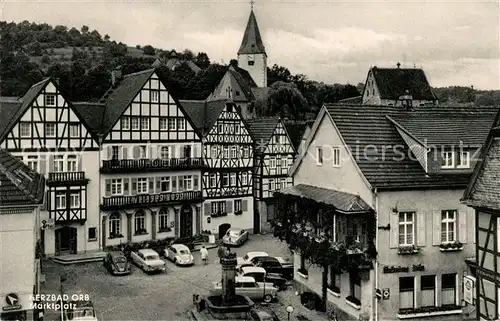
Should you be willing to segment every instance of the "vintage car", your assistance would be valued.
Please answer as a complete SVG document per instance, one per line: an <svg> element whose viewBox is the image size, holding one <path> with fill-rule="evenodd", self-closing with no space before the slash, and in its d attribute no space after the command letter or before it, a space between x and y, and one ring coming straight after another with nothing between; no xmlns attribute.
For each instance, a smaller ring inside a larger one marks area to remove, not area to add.
<svg viewBox="0 0 500 321"><path fill-rule="evenodd" d="M239 246L243 244L247 241L249 237L249 233L245 229L237 228L230 228L226 233L222 239L223 244L227 246Z"/></svg>
<svg viewBox="0 0 500 321"><path fill-rule="evenodd" d="M194 258L189 249L186 245L180 244L173 244L164 249L164 257L175 263L176 265L183 266L194 265Z"/></svg>
<svg viewBox="0 0 500 321"><path fill-rule="evenodd" d="M98 320L95 313L94 307L91 301L71 301L68 306L72 306L72 309L64 310L62 314L62 321L96 321Z"/></svg>
<svg viewBox="0 0 500 321"><path fill-rule="evenodd" d="M251 265L250 261L255 257L260 256L269 256L269 254L265 252L257 251L250 251L252 252L248 252L242 257L237 257L237 265L240 266L247 263Z"/></svg>
<svg viewBox="0 0 500 321"><path fill-rule="evenodd" d="M145 272L162 272L166 271L165 262L162 260L157 252L151 249L142 249L131 253L132 262L135 264Z"/></svg>
<svg viewBox="0 0 500 321"><path fill-rule="evenodd" d="M131 273L131 266L124 253L120 252L108 252L106 256L104 257L103 262L104 267L113 275L123 275Z"/></svg>
<svg viewBox="0 0 500 321"><path fill-rule="evenodd" d="M260 307L256 308L252 308L248 313L248 315L246 320L255 321L280 321L280 320L276 313L272 310L268 308Z"/></svg>
<svg viewBox="0 0 500 321"><path fill-rule="evenodd" d="M289 262L283 262L283 260L279 258L268 256L266 257L261 256L255 257L251 260L252 265L257 267L261 267L265 269L267 273L276 273L281 275L288 280L293 280L294 270L294 266L292 262L288 263Z"/></svg>
<svg viewBox="0 0 500 321"><path fill-rule="evenodd" d="M253 300L263 300L267 303L271 302L276 299L278 289L271 284L273 283L258 283L255 279L251 277L241 276L236 276L235 281L235 294L239 295L243 295L248 297ZM213 295L220 295L222 292L222 286L221 282L215 282L212 291Z"/></svg>
<svg viewBox="0 0 500 321"><path fill-rule="evenodd" d="M259 283L271 283L275 287L281 290L285 290L288 285L288 280L282 275L278 273L267 273L265 269L261 267L250 266L241 267L237 272L241 276L245 276L252 277Z"/></svg>

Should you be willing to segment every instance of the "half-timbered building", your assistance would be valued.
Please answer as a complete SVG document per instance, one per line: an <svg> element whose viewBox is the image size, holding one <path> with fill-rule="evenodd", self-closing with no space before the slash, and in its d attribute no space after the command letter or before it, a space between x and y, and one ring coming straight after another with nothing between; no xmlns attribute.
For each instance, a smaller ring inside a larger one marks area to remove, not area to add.
<svg viewBox="0 0 500 321"><path fill-rule="evenodd" d="M49 223L47 229L42 230L41 238L45 253L49 255L81 252L99 249L96 232L99 224L98 203L87 200L99 198L99 173L96 169L99 159L99 150L96 136L92 134L82 116L60 91L56 82L48 78L34 84L19 100L1 98L0 119L0 146L22 160L32 169L46 176L47 191L45 207L41 214L41 219Z"/></svg>
<svg viewBox="0 0 500 321"><path fill-rule="evenodd" d="M476 309L476 320L500 320L500 263L500 208L500 113L496 119L485 145L483 152L475 169L469 185L464 194L463 202L475 210L475 223L477 227L475 260L471 262L472 270L469 278L470 289L465 289L472 292L472 299Z"/></svg>
<svg viewBox="0 0 500 321"><path fill-rule="evenodd" d="M92 123L94 130L100 138L101 148L99 165L101 177L100 181L101 239L102 246L117 245L124 243L178 237L189 237L201 232L201 170L203 166L201 151L201 137L198 130L187 116L183 108L172 96L167 88L158 77L154 69L147 70L123 76L116 69L112 78L113 84L97 104L76 103L78 110L85 114L88 123Z"/></svg>
<svg viewBox="0 0 500 321"><path fill-rule="evenodd" d="M273 195L275 191L293 186L293 178L288 175L288 172L293 163L296 152L282 120L278 117L262 117L248 120L247 121L249 128L255 142L254 155L254 165L253 188L255 204L254 231L256 234L262 230L267 230L270 226L269 222L274 221L275 200Z"/></svg>
<svg viewBox="0 0 500 321"><path fill-rule="evenodd" d="M218 101L181 101L182 105L195 125L203 135L203 158L208 165L203 174L203 196L204 200L202 225L204 230L208 230L215 234L220 233L229 226L243 228L252 230L254 213L252 184L253 176L253 139L236 105L231 100L222 100Z"/></svg>

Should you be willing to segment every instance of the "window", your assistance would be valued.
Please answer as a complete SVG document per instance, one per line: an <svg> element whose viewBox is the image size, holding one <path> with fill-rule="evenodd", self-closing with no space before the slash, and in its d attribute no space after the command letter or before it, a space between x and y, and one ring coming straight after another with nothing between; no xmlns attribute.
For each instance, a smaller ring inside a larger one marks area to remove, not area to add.
<svg viewBox="0 0 500 321"><path fill-rule="evenodd" d="M31 168L33 170L38 172L39 170L38 165L39 167L38 156L37 156L32 155L27 157L27 166Z"/></svg>
<svg viewBox="0 0 500 321"><path fill-rule="evenodd" d="M229 155L229 148L228 146L224 146L223 149L223 158L227 159Z"/></svg>
<svg viewBox="0 0 500 321"><path fill-rule="evenodd" d="M64 156L62 155L55 155L53 161L53 172L64 172Z"/></svg>
<svg viewBox="0 0 500 321"><path fill-rule="evenodd" d="M140 128L139 117L132 117L131 120L131 124L132 130L139 130Z"/></svg>
<svg viewBox="0 0 500 321"><path fill-rule="evenodd" d="M68 196L70 196L70 207L73 208L80 208L80 195L77 191L77 193L72 193Z"/></svg>
<svg viewBox="0 0 500 321"><path fill-rule="evenodd" d="M213 214L217 213L218 209L217 202L212 202L211 205L211 213Z"/></svg>
<svg viewBox="0 0 500 321"><path fill-rule="evenodd" d="M444 210L446 211L442 211L441 230L441 242L444 243L451 243L455 241L456 239L456 227L457 211L455 210Z"/></svg>
<svg viewBox="0 0 500 321"><path fill-rule="evenodd" d="M168 128L168 118L164 117L160 117L159 122L160 126L160 130L167 130Z"/></svg>
<svg viewBox="0 0 500 321"><path fill-rule="evenodd" d="M56 135L56 124L54 123L46 123L45 126L45 133L46 137L55 137Z"/></svg>
<svg viewBox="0 0 500 321"><path fill-rule="evenodd" d="M281 178L281 186L280 184L281 188L286 188L287 184L286 180L285 178Z"/></svg>
<svg viewBox="0 0 500 321"><path fill-rule="evenodd" d="M350 295L354 298L358 300L360 303L361 299L361 279L358 272L351 272L349 276L350 280Z"/></svg>
<svg viewBox="0 0 500 321"><path fill-rule="evenodd" d="M453 168L454 166L454 153L452 152L443 152L442 155L442 168Z"/></svg>
<svg viewBox="0 0 500 321"><path fill-rule="evenodd" d="M161 146L160 149L160 158L163 159L169 159L170 157L170 150L169 146Z"/></svg>
<svg viewBox="0 0 500 321"><path fill-rule="evenodd" d="M332 156L333 166L338 167L340 166L340 148L336 147L332 149Z"/></svg>
<svg viewBox="0 0 500 321"><path fill-rule="evenodd" d="M159 102L159 91L155 90L150 90L150 101L153 102Z"/></svg>
<svg viewBox="0 0 500 321"><path fill-rule="evenodd" d="M146 159L147 157L147 146L143 145L139 145L141 146L137 146L138 150L138 155L139 159Z"/></svg>
<svg viewBox="0 0 500 321"><path fill-rule="evenodd" d="M421 276L421 296L422 300L421 305L423 307L428 307L435 306L436 304L436 290L435 292L436 284L436 279L435 275L428 275L424 276Z"/></svg>
<svg viewBox="0 0 500 321"><path fill-rule="evenodd" d="M244 186L248 185L248 173L244 172L243 171L241 178L241 185Z"/></svg>
<svg viewBox="0 0 500 321"><path fill-rule="evenodd" d="M141 117L141 129L147 130L148 128L149 130L149 118L147 117Z"/></svg>
<svg viewBox="0 0 500 321"><path fill-rule="evenodd" d="M222 187L228 187L229 185L229 173L223 173Z"/></svg>
<svg viewBox="0 0 500 321"><path fill-rule="evenodd" d="M234 211L237 212L241 212L242 210L242 200L234 200Z"/></svg>
<svg viewBox="0 0 500 321"><path fill-rule="evenodd" d="M121 119L121 129L125 130L129 130L130 128L130 117L126 116L123 116Z"/></svg>
<svg viewBox="0 0 500 321"><path fill-rule="evenodd" d="M134 219L135 233L137 234L141 234L146 232L145 223L146 218L145 215L144 211L141 210L137 212L136 211Z"/></svg>
<svg viewBox="0 0 500 321"><path fill-rule="evenodd" d="M110 237L116 236L120 235L120 216L118 213L114 213L109 216L109 231Z"/></svg>
<svg viewBox="0 0 500 321"><path fill-rule="evenodd" d="M323 149L321 147L317 147L317 163L318 165L322 165L323 163Z"/></svg>
<svg viewBox="0 0 500 321"><path fill-rule="evenodd" d="M210 187L216 187L217 183L216 185L216 174L212 174L214 173L210 174L210 181L209 183Z"/></svg>
<svg viewBox="0 0 500 321"><path fill-rule="evenodd" d="M458 167L461 168L470 168L470 153L468 152L460 152L459 154Z"/></svg>
<svg viewBox="0 0 500 321"><path fill-rule="evenodd" d="M234 126L234 130L235 134L240 134L240 124L235 124Z"/></svg>
<svg viewBox="0 0 500 321"><path fill-rule="evenodd" d="M231 158L233 159L237 158L237 150L236 146L232 146L231 149Z"/></svg>
<svg viewBox="0 0 500 321"><path fill-rule="evenodd" d="M414 277L400 277L399 280L399 293L400 309L412 309L415 307L414 302L415 302L414 295L415 286Z"/></svg>
<svg viewBox="0 0 500 321"><path fill-rule="evenodd" d="M122 186L122 179L112 179L111 182L111 195L122 195L123 191Z"/></svg>
<svg viewBox="0 0 500 321"><path fill-rule="evenodd" d="M217 208L219 213L226 213L226 201L218 201L217 204Z"/></svg>
<svg viewBox="0 0 500 321"><path fill-rule="evenodd" d="M95 227L92 227L88 228L88 239L91 240L96 240L97 238L97 228Z"/></svg>
<svg viewBox="0 0 500 321"><path fill-rule="evenodd" d="M184 189L189 191L193 189L193 176L191 175L187 175L183 176L184 185Z"/></svg>
<svg viewBox="0 0 500 321"><path fill-rule="evenodd" d="M274 157L270 157L270 168L272 169L276 168L276 159Z"/></svg>
<svg viewBox="0 0 500 321"><path fill-rule="evenodd" d="M244 146L243 149L243 158L249 158L250 156L250 151L248 146Z"/></svg>
<svg viewBox="0 0 500 321"><path fill-rule="evenodd" d="M70 124L69 127L70 133L70 137L78 137L80 136L79 129L80 129L79 124Z"/></svg>
<svg viewBox="0 0 500 321"><path fill-rule="evenodd" d="M236 173L231 173L230 176L230 186L237 186L236 177Z"/></svg>
<svg viewBox="0 0 500 321"><path fill-rule="evenodd" d="M184 118L180 118L178 119L177 120L177 129L180 130L185 130L185 120Z"/></svg>
<svg viewBox="0 0 500 321"><path fill-rule="evenodd" d="M111 159L114 160L118 160L120 157L120 147L118 146L112 146L112 152Z"/></svg>
<svg viewBox="0 0 500 321"><path fill-rule="evenodd" d="M67 158L67 172L76 172L78 171L78 167L77 162L78 164L77 156L75 155L68 155Z"/></svg>
<svg viewBox="0 0 500 321"><path fill-rule="evenodd" d="M56 209L66 209L66 195L63 191L63 193L57 193L55 196L55 203Z"/></svg>
<svg viewBox="0 0 500 321"><path fill-rule="evenodd" d="M168 126L169 130L176 130L176 119L174 118L169 118L168 121Z"/></svg>
<svg viewBox="0 0 500 321"><path fill-rule="evenodd" d="M45 97L45 106L56 106L56 99L55 95L51 94L46 94Z"/></svg>
<svg viewBox="0 0 500 321"><path fill-rule="evenodd" d="M23 122L19 124L20 128L20 137L31 137L31 123Z"/></svg>
<svg viewBox="0 0 500 321"><path fill-rule="evenodd" d="M268 183L268 190L270 191L274 191L275 189L275 183L273 179L270 179Z"/></svg>
<svg viewBox="0 0 500 321"><path fill-rule="evenodd" d="M146 178L138 178L137 181L137 193L140 194L144 194L148 193L148 179Z"/></svg>
<svg viewBox="0 0 500 321"><path fill-rule="evenodd" d="M414 245L414 234L415 226L414 222L415 212L400 212L399 215L399 245L402 246Z"/></svg>
<svg viewBox="0 0 500 321"><path fill-rule="evenodd" d="M276 190L280 190L281 188L281 183L279 179L277 179L276 182Z"/></svg>
<svg viewBox="0 0 500 321"><path fill-rule="evenodd" d="M211 157L214 158L218 158L217 146L212 146L211 149Z"/></svg>
<svg viewBox="0 0 500 321"><path fill-rule="evenodd" d="M223 132L224 134L224 130L223 123L218 123L217 127L218 129L218 133L222 134Z"/></svg>
<svg viewBox="0 0 500 321"><path fill-rule="evenodd" d="M283 170L283 168L286 169L287 165L287 158L282 158L281 161L281 166Z"/></svg>
<svg viewBox="0 0 500 321"><path fill-rule="evenodd" d="M170 190L170 177L168 176L164 176L166 177L161 177L160 182L160 186L161 192L169 192Z"/></svg>
<svg viewBox="0 0 500 321"><path fill-rule="evenodd" d="M159 229L160 231L165 230L169 228L169 220L168 209L161 209L159 213L158 220L159 218Z"/></svg>
<svg viewBox="0 0 500 321"><path fill-rule="evenodd" d="M455 274L443 274L441 279L442 283L441 288L441 303L443 306L446 305L452 305L456 304L456 283L457 275Z"/></svg>
<svg viewBox="0 0 500 321"><path fill-rule="evenodd" d="M238 96L240 95L240 91L235 91L235 95Z"/></svg>

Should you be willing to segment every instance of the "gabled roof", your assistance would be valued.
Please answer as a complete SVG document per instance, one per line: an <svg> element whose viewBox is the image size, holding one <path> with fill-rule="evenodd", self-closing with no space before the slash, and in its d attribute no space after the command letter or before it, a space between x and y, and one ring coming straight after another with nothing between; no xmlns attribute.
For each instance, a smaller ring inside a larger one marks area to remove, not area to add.
<svg viewBox="0 0 500 321"><path fill-rule="evenodd" d="M265 47L263 43L262 39L255 15L252 9L249 17L241 45L238 51L238 54L253 54L266 53Z"/></svg>
<svg viewBox="0 0 500 321"><path fill-rule="evenodd" d="M153 62L152 66L156 68L162 66L160 65L165 65L169 70L173 70L178 65L185 63L192 71L196 73L202 70L201 69L201 68L195 64L192 60L187 60L176 58L172 58L166 59L158 58Z"/></svg>
<svg viewBox="0 0 500 321"><path fill-rule="evenodd" d="M338 101L338 103L343 104L361 104L362 102L362 96L355 96L357 97L352 97L343 99Z"/></svg>
<svg viewBox="0 0 500 321"><path fill-rule="evenodd" d="M413 100L437 100L437 98L433 92L424 72L422 69L412 68L382 68L374 67L370 69L376 82L381 99L390 99L397 100L400 96L405 95L407 89Z"/></svg>
<svg viewBox="0 0 500 321"><path fill-rule="evenodd" d="M303 136L306 130L311 125L307 123L309 122L301 121L303 122L291 121L285 121L284 124L290 138L291 142L294 147L295 150L298 150L299 147Z"/></svg>
<svg viewBox="0 0 500 321"><path fill-rule="evenodd" d="M106 106L104 103L94 102L73 102L72 104L77 112L81 115L85 122L88 126L87 127L90 131L93 136L96 137L100 134L101 126Z"/></svg>
<svg viewBox="0 0 500 321"><path fill-rule="evenodd" d="M42 204L44 200L45 181L43 176L33 171L20 160L16 158L5 150L0 147L0 206L34 205Z"/></svg>
<svg viewBox="0 0 500 321"><path fill-rule="evenodd" d="M257 148L256 152L263 152L260 147L267 146L280 120L280 117L258 117L260 118L248 119L246 120L250 133L253 137L254 140L257 144Z"/></svg>
<svg viewBox="0 0 500 321"><path fill-rule="evenodd" d="M225 106L226 106L227 100L223 100L208 101L200 100L179 100L179 104L182 106L188 117L192 120L193 124L200 133L205 137L209 132L222 112Z"/></svg>
<svg viewBox="0 0 500 321"><path fill-rule="evenodd" d="M252 87L257 87L257 85L247 70L237 67L233 66L229 66L228 71L231 75L235 78L243 92L247 100L251 101L255 100L255 97L252 91Z"/></svg>

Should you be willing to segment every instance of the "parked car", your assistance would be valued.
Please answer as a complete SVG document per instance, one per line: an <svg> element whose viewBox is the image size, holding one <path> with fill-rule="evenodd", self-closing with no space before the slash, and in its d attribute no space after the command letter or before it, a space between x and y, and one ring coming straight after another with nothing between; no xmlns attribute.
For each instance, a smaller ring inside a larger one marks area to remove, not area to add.
<svg viewBox="0 0 500 321"><path fill-rule="evenodd" d="M162 260L157 252L151 249L142 249L131 253L131 257L134 264L135 264L145 272L162 272L166 270L165 266L165 262Z"/></svg>
<svg viewBox="0 0 500 321"><path fill-rule="evenodd" d="M249 266L239 268L238 272L240 276L244 276L253 277L257 282L262 283L271 283L275 287L281 290L286 289L288 281L283 275L276 273L267 273L265 269L261 267Z"/></svg>
<svg viewBox="0 0 500 321"><path fill-rule="evenodd" d="M267 273L277 273L282 275L288 280L293 280L294 271L294 267L293 263L283 263L279 260L277 258L268 256L269 257L264 257L260 256L262 257L257 257L253 258L251 262L253 266L260 267L264 268Z"/></svg>
<svg viewBox="0 0 500 321"><path fill-rule="evenodd" d="M276 313L272 310L268 308L260 307L256 308L252 308L248 313L248 315L247 320L256 321L280 321L280 320Z"/></svg>
<svg viewBox="0 0 500 321"><path fill-rule="evenodd" d="M108 252L103 260L103 264L106 269L113 275L123 275L131 273L131 267L130 263L123 252Z"/></svg>
<svg viewBox="0 0 500 321"><path fill-rule="evenodd" d="M230 228L222 239L223 244L227 246L239 246L243 244L247 241L249 237L249 233L245 229L237 228Z"/></svg>
<svg viewBox="0 0 500 321"><path fill-rule="evenodd" d="M182 244L173 244L164 249L164 254L165 258L169 259L177 265L183 266L194 265L194 258L189 249L186 245Z"/></svg>
<svg viewBox="0 0 500 321"><path fill-rule="evenodd" d="M251 253L256 253L252 256L251 257L250 255L248 260L240 261L241 263L240 265L237 260L237 268L240 268L246 266L252 266L254 265L253 261L256 259L261 258L265 259L269 257L276 259L277 261L283 265L293 265L293 263L291 260L281 257L273 257L268 254L264 252L248 252Z"/></svg>
<svg viewBox="0 0 500 321"><path fill-rule="evenodd" d="M246 296L253 300L263 300L268 303L276 299L278 289L270 283L257 283L255 279L251 277L241 276L236 276L235 281L235 294L240 295ZM222 292L222 286L221 282L215 282L212 291L213 295L220 295Z"/></svg>
<svg viewBox="0 0 500 321"><path fill-rule="evenodd" d="M62 320L65 321L97 321L95 312L94 307L91 301L70 301L68 305L73 309L68 309L63 311Z"/></svg>
<svg viewBox="0 0 500 321"><path fill-rule="evenodd" d="M252 252L248 252L242 257L237 257L237 264L238 266L242 266L247 263L251 265L251 262L250 262L254 257L261 256L269 256L269 254L265 252L257 251L250 251Z"/></svg>

